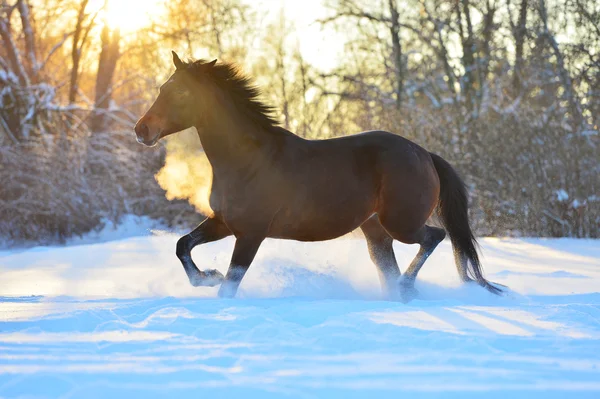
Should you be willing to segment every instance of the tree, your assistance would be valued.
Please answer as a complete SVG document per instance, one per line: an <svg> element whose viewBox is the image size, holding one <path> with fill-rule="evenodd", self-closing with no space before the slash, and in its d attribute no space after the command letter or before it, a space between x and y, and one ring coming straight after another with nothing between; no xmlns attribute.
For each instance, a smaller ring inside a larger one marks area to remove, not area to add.
<svg viewBox="0 0 600 399"><path fill-rule="evenodd" d="M86 11L89 1L90 0L81 0L78 9L75 27L73 33L71 52L71 58L72 64L70 76L68 99L69 103L72 104L76 102L78 90L79 68L84 46L86 45L89 34L94 26L95 20L101 9L98 9L93 15L89 15Z"/></svg>
<svg viewBox="0 0 600 399"><path fill-rule="evenodd" d="M108 127L109 117L107 111L109 109L112 97L113 85L113 78L118 60L120 56L120 32L119 28L110 28L106 21L101 32L101 41L102 45L98 61L98 68L96 78L95 98L94 107L94 114L90 125L92 132L104 131Z"/></svg>

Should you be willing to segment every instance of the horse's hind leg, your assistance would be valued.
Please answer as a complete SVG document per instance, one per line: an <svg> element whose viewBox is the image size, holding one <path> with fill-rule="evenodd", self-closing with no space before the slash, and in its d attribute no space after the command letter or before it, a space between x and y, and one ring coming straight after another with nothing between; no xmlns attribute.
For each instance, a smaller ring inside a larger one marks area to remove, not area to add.
<svg viewBox="0 0 600 399"><path fill-rule="evenodd" d="M418 234L419 238L420 249L405 273L401 285L401 294L404 301L407 301L413 298L417 293L414 287L415 280L421 268L427 259L437 246L446 236L446 232L442 229L425 225Z"/></svg>
<svg viewBox="0 0 600 399"><path fill-rule="evenodd" d="M176 253L182 264L192 286L213 286L219 284L224 280L224 276L217 270L212 270L200 271L194 263L191 257L191 250L197 245L219 240L232 234L228 228L218 219L208 218L190 233L180 238L177 243Z"/></svg>
<svg viewBox="0 0 600 399"><path fill-rule="evenodd" d="M406 302L412 299L416 296L417 292L414 287L415 280L421 268L427 259L441 241L445 238L446 234L444 230L440 228L423 225L416 233L410 234L399 234L392 231L390 233L395 238L404 243L411 244L416 243L420 244L420 248L417 254L409 266L401 280L400 287L400 291L401 299Z"/></svg>
<svg viewBox="0 0 600 399"><path fill-rule="evenodd" d="M399 290L399 280L401 274L395 256L393 249L393 239L386 231L380 223L377 215L375 215L362 224L361 228L366 238L370 256L377 269L383 292L386 297L390 299L394 299L398 298Z"/></svg>

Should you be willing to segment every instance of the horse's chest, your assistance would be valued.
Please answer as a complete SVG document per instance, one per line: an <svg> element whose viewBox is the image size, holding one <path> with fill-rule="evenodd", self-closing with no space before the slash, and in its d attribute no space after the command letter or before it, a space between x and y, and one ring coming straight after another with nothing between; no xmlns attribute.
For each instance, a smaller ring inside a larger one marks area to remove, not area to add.
<svg viewBox="0 0 600 399"><path fill-rule="evenodd" d="M254 219L259 217L268 218L269 209L273 207L272 200L266 195L265 191L260 182L253 181L249 182L242 179L230 179L226 181L218 180L213 182L209 199L211 208L215 214L229 223L234 223L240 220Z"/></svg>

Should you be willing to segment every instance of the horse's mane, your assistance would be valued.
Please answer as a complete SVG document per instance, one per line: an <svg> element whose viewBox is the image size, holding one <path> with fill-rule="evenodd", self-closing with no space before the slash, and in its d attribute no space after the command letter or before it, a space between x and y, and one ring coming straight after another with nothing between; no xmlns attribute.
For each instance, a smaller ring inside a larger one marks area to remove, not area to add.
<svg viewBox="0 0 600 399"><path fill-rule="evenodd" d="M279 123L274 116L274 108L266 104L259 99L261 92L249 77L242 73L236 65L231 63L220 63L213 64L203 59L199 59L194 61L184 62L185 69L198 79L209 77L220 89L229 94L231 99L239 110L243 112L250 120L269 131L274 127L278 127Z"/></svg>

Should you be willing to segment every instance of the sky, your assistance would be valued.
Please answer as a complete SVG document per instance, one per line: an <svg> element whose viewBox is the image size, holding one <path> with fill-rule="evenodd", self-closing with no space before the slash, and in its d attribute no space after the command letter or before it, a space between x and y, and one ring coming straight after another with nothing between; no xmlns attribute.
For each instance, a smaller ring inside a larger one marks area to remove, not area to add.
<svg viewBox="0 0 600 399"><path fill-rule="evenodd" d="M343 36L331 27L322 27L317 21L328 16L328 11L323 4L323 0L242 0L260 12L266 12L265 24L274 20L279 16L280 10L283 10L286 18L293 21L302 54L309 63L323 70L327 70L336 66L343 53L344 41Z"/></svg>

